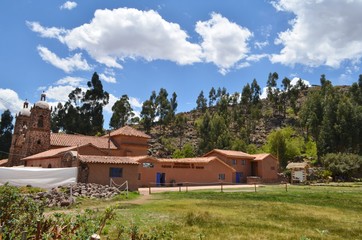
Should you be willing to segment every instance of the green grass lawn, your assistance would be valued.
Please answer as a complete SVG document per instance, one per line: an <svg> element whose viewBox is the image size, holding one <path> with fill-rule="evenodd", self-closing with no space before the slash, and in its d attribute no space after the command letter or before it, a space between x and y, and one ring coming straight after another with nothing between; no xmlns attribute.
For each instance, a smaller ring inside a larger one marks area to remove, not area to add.
<svg viewBox="0 0 362 240"><path fill-rule="evenodd" d="M362 239L362 184L347 183L335 185L317 186L298 185L289 186L287 193L284 185L268 185L257 188L257 192L253 192L254 188L238 188L225 190L221 193L219 189L204 191L174 192L152 194L151 199L146 201L139 201L139 193L130 193L127 199L121 195L109 200L100 200L84 198L78 199L76 205L67 210L57 210L67 214L80 212L85 209L91 209L96 210L94 214L102 214L103 210L110 206L114 208L114 218L107 223L102 232L102 239L220 239L224 240L233 239L353 239ZM47 213L57 212L56 209L48 209Z"/></svg>
<svg viewBox="0 0 362 240"><path fill-rule="evenodd" d="M290 186L287 193L284 186L267 186L258 188L256 192L214 192L210 191L180 192L153 194L154 199L148 203L139 205L122 204L121 202L117 205L115 218L104 228L103 235L111 239L116 239L121 236L128 240L132 233L140 239L270 239L362 239L362 185L327 186Z"/></svg>

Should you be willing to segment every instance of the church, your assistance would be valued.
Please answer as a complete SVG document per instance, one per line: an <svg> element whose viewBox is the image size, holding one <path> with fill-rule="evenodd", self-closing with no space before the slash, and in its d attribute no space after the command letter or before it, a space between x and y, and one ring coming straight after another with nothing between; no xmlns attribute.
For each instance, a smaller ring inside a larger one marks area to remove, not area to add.
<svg viewBox="0 0 362 240"><path fill-rule="evenodd" d="M177 159L166 159L156 158L148 155L148 143L150 136L129 126L125 126L110 132L103 136L88 136L51 132L51 109L46 100L46 96L43 92L40 100L29 109L29 103L25 101L22 110L17 114L8 162L8 166L17 166L51 168L78 167L78 181L108 185L112 181L117 184L127 181L131 190L143 186L168 186L174 184L180 184L184 182L199 184L223 183L249 183L253 181L260 183L274 182L278 180L278 160L270 154L249 154L239 151L215 149L201 157Z"/></svg>

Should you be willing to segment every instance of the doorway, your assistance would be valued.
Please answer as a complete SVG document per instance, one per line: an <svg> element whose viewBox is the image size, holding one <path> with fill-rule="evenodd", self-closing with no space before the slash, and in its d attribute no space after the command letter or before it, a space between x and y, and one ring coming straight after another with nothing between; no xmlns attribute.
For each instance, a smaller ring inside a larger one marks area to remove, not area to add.
<svg viewBox="0 0 362 240"><path fill-rule="evenodd" d="M156 186L165 186L166 178L166 174L164 173L157 173L156 176Z"/></svg>

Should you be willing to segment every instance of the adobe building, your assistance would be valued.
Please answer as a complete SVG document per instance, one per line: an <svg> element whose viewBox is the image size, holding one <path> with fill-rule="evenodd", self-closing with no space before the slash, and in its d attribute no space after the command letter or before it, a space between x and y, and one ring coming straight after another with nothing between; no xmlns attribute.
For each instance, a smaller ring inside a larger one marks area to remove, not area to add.
<svg viewBox="0 0 362 240"><path fill-rule="evenodd" d="M78 167L78 181L81 182L108 185L111 181L119 186L127 180L131 191L143 186L167 186L184 183L197 184L201 185L222 183L246 183L251 176L258 178L262 182L277 182L278 160L270 154L259 154L253 155L237 151L215 149L201 157L177 159L161 159L148 156L148 143L150 136L129 126L125 126L100 137L57 133L50 133L50 114L51 110L45 99L45 94L42 94L41 100L30 109L25 101L23 108L16 117L16 120L8 164L11 166L24 165L28 167L58 168L71 167Z"/></svg>

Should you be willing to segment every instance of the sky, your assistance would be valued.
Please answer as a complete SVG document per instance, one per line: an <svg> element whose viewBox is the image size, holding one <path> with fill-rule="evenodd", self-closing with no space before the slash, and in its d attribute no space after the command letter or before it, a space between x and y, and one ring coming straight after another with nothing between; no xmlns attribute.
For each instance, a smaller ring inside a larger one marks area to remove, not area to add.
<svg viewBox="0 0 362 240"><path fill-rule="evenodd" d="M284 77L295 79L301 78L311 84L319 84L320 75L324 74L335 85L350 85L357 80L360 73L362 52L362 0L222 0L185 0L181 1L171 0L77 0L73 1L55 0L2 0L0 6L0 113L8 109L14 114L18 113L26 99L32 104L40 100L40 95L44 90L47 95L47 101L53 105L67 101L69 93L76 87L85 87L95 71L99 74L104 88L110 95L110 103L104 108L105 128L109 127L112 106L123 94L127 94L136 114L140 113L143 101L147 100L153 92L165 87L170 97L174 91L177 95L178 112L190 111L196 107L196 99L202 90L207 97L211 88L225 87L229 93L241 92L243 87L254 79L264 88L269 72L277 72L279 76L278 86Z"/></svg>

